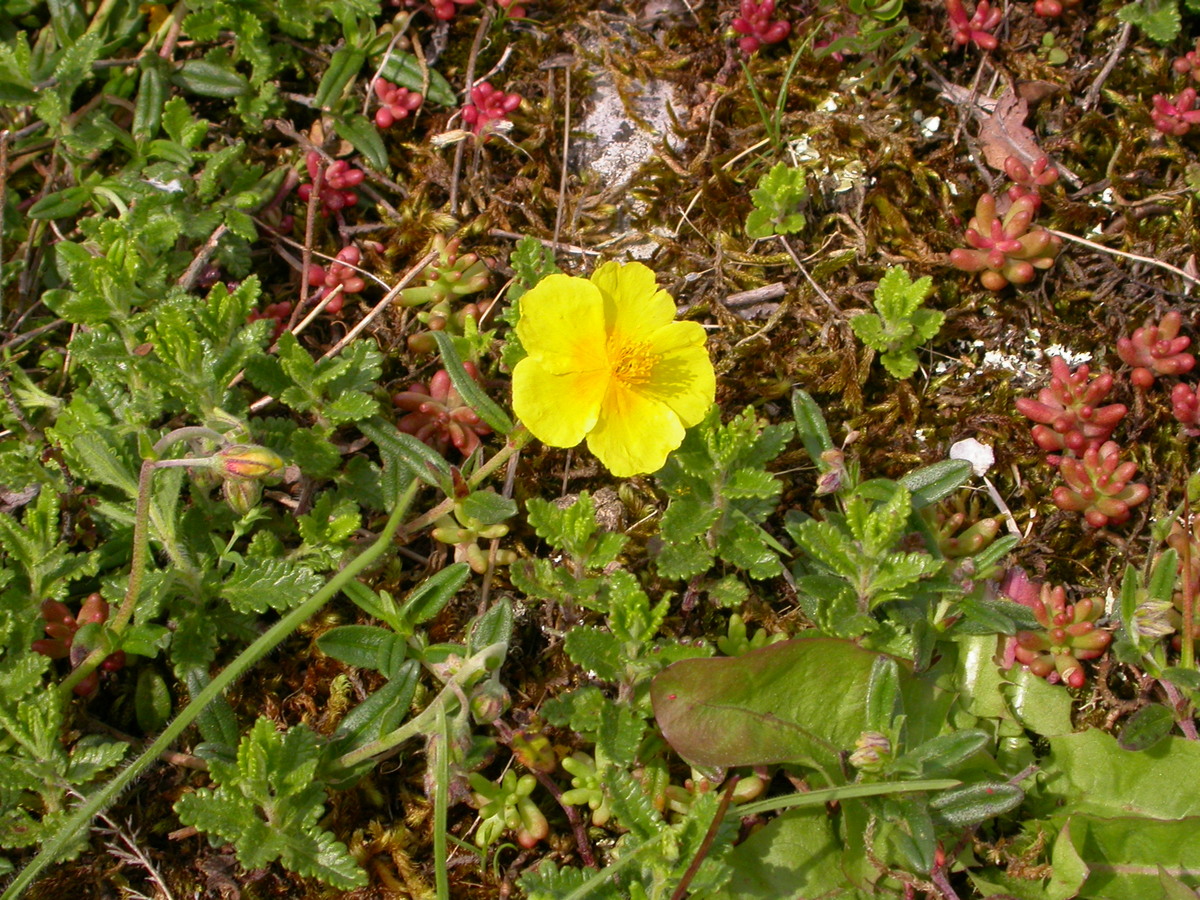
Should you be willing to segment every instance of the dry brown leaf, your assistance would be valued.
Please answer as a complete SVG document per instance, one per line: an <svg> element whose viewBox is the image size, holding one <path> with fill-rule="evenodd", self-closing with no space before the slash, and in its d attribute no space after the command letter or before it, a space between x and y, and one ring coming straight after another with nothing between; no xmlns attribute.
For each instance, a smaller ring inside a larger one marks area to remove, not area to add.
<svg viewBox="0 0 1200 900"><path fill-rule="evenodd" d="M1028 110L1028 103L1019 97L1009 88L998 99L991 114L978 114L981 122L979 137L987 164L998 171L1004 171L1004 163L1009 156L1013 156L1030 167L1040 158L1047 155L1037 143L1034 134L1024 123Z"/></svg>

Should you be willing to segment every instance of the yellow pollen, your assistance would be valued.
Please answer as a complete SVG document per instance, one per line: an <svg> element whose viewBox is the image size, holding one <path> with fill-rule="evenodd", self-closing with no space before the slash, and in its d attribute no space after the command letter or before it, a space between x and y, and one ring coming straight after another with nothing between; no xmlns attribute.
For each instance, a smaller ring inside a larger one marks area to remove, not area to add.
<svg viewBox="0 0 1200 900"><path fill-rule="evenodd" d="M610 348L613 375L628 385L638 385L648 382L657 359L650 351L649 342L630 341Z"/></svg>

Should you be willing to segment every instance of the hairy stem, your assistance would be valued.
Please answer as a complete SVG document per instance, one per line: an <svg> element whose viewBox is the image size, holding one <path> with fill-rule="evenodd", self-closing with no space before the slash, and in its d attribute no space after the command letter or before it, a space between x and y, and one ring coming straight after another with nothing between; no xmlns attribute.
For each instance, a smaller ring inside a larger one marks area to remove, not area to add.
<svg viewBox="0 0 1200 900"><path fill-rule="evenodd" d="M262 658L279 644L388 550L400 522L414 499L418 486L415 481L408 485L375 542L328 581L326 585L282 618L249 646L192 699L151 745L125 769L85 800L43 845L40 851L23 869L0 896L0 900L16 900L45 868L60 858L75 842L79 834L88 827L93 818L112 803L122 790L138 776L192 724L208 705Z"/></svg>

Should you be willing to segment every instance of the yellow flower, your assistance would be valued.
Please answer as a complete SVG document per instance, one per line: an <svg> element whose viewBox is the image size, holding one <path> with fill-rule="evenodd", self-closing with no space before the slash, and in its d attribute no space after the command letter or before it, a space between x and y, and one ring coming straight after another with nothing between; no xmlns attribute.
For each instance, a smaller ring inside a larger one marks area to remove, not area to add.
<svg viewBox="0 0 1200 900"><path fill-rule="evenodd" d="M675 304L670 294L657 288L654 273L643 264L608 262L587 279L556 274L547 277L521 297L521 318L516 331L528 355L515 366L513 374L513 408L532 434L550 446L573 447L586 437L590 451L615 475L622 477L657 471L683 440L685 429L701 421L715 400L715 374L705 346L706 333L697 322L675 322Z"/></svg>

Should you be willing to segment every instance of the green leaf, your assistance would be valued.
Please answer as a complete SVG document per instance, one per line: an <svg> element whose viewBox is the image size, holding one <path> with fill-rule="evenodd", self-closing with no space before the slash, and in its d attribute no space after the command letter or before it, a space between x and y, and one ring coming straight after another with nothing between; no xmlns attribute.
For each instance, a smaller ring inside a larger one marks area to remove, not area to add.
<svg viewBox="0 0 1200 900"><path fill-rule="evenodd" d="M948 459L911 471L900 478L898 482L910 492L912 509L919 510L939 501L956 491L968 481L972 474L971 464L965 460L956 460Z"/></svg>
<svg viewBox="0 0 1200 900"><path fill-rule="evenodd" d="M380 172L385 172L389 167L387 150L378 129L372 121L361 115L352 114L335 117L333 121L335 131L343 138L349 141L354 148L364 157L372 168Z"/></svg>
<svg viewBox="0 0 1200 900"><path fill-rule="evenodd" d="M466 372L451 336L442 331L433 331L444 366L455 388L468 406L472 408L486 424L499 434L508 435L515 427L508 415L485 394L477 382Z"/></svg>
<svg viewBox="0 0 1200 900"><path fill-rule="evenodd" d="M296 726L280 735L270 720L261 717L239 744L235 764L212 759L209 768L217 789L204 788L180 798L174 808L181 821L208 834L214 846L227 841L234 844L239 862L247 868L260 868L277 859L298 875L317 878L338 889L349 890L366 885L367 877L344 846L318 824L324 812L325 794L323 785L314 779L320 755L317 736L304 726Z"/></svg>
<svg viewBox="0 0 1200 900"><path fill-rule="evenodd" d="M509 498L504 497L492 490L473 491L463 502L461 508L464 515L476 520L485 525L492 525L501 523L515 516L517 512L517 504Z"/></svg>
<svg viewBox="0 0 1200 900"><path fill-rule="evenodd" d="M200 96L227 99L237 98L250 91L250 85L246 78L233 70L202 59L195 59L182 62L171 76L172 83L183 90Z"/></svg>
<svg viewBox="0 0 1200 900"><path fill-rule="evenodd" d="M756 208L747 219L746 232L748 237L759 239L775 234L787 234L797 232L805 226L806 220L802 210L809 198L806 182L806 172L802 169L792 168L782 162L777 164L760 179L756 187L750 193Z"/></svg>
<svg viewBox="0 0 1200 900"><path fill-rule="evenodd" d="M1059 843L1068 842L1086 867L1089 876L1076 896L1082 900L1141 900L1164 897L1160 870L1195 889L1200 885L1200 844L1194 839L1200 819L1192 817L1176 820L1160 820L1131 816L1104 818L1088 815L1073 815L1067 820L1066 833L1056 841L1055 857Z"/></svg>
<svg viewBox="0 0 1200 900"><path fill-rule="evenodd" d="M853 316L850 320L851 327L857 337L865 344L878 352L886 351L890 346L888 338L885 334L883 320L877 315L866 311Z"/></svg>
<svg viewBox="0 0 1200 900"><path fill-rule="evenodd" d="M398 431L394 426L377 419L357 423L359 430L376 444L384 458L385 466L401 466L417 478L434 487L449 486L451 479L450 465L443 456L413 436Z"/></svg>
<svg viewBox="0 0 1200 900"><path fill-rule="evenodd" d="M146 733L154 733L161 729L170 718L172 706L170 693L165 680L158 672L150 668L143 668L139 673L136 687L134 704L138 726Z"/></svg>
<svg viewBox="0 0 1200 900"><path fill-rule="evenodd" d="M344 46L335 51L331 56L329 65L321 79L313 98L313 107L329 111L342 96L347 88L357 76L366 58L366 52L356 47Z"/></svg>
<svg viewBox="0 0 1200 900"><path fill-rule="evenodd" d="M333 628L317 637L317 645L322 652L350 666L375 670L388 677L393 676L405 660L407 645L403 637L390 630L376 626L362 625L347 625Z"/></svg>
<svg viewBox="0 0 1200 900"><path fill-rule="evenodd" d="M1175 724L1175 717L1171 710L1161 704L1151 703L1139 709L1124 723L1118 741L1120 748L1130 751L1145 751L1155 746L1169 735Z"/></svg>
<svg viewBox="0 0 1200 900"><path fill-rule="evenodd" d="M406 621L411 627L433 619L457 593L471 576L471 570L466 562L452 564L429 577L406 597L401 608Z"/></svg>
<svg viewBox="0 0 1200 900"><path fill-rule="evenodd" d="M797 388L793 393L791 399L793 415L798 434L809 456L814 462L819 464L824 453L835 448L825 418L819 406L809 393Z"/></svg>
<svg viewBox="0 0 1200 900"><path fill-rule="evenodd" d="M1117 10L1118 18L1139 28L1153 40L1161 44L1168 44L1180 35L1181 27L1181 18L1177 0L1137 0Z"/></svg>
<svg viewBox="0 0 1200 900"><path fill-rule="evenodd" d="M1189 779L1200 764L1200 744L1178 737L1167 737L1150 751L1142 753L1121 749L1115 738L1097 729L1050 738L1051 753L1044 766L1047 799L1066 810L1106 817L1131 815L1148 819L1176 820L1191 817L1200 818L1200 794L1187 790L1178 790L1176 786L1190 783Z"/></svg>
<svg viewBox="0 0 1200 900"><path fill-rule="evenodd" d="M900 692L900 680L899 669L895 659L885 656L878 656L873 663L868 684L866 699L864 730L885 733L892 725L895 718L903 712L902 698Z"/></svg>
<svg viewBox="0 0 1200 900"><path fill-rule="evenodd" d="M939 819L953 828L968 828L1016 808L1024 798L1024 792L1018 786L1005 782L985 782L951 789L940 794L930 802L930 808Z"/></svg>
<svg viewBox="0 0 1200 900"><path fill-rule="evenodd" d="M667 741L687 762L703 766L739 766L815 760L832 765L839 750L851 747L862 730L868 687L877 656L847 641L824 638L788 640L737 657L688 660L671 665L652 680L651 693L655 717Z"/></svg>
<svg viewBox="0 0 1200 900"><path fill-rule="evenodd" d="M973 756L991 745L993 738L988 732L978 729L963 729L933 738L920 744L903 755L899 762L914 766L915 771L928 775L944 772L949 773Z"/></svg>
<svg viewBox="0 0 1200 900"><path fill-rule="evenodd" d="M894 378L903 379L911 377L917 370L919 366L918 356L911 351L906 350L902 351L894 351L882 354L879 361Z"/></svg>
<svg viewBox="0 0 1200 900"><path fill-rule="evenodd" d="M502 643L507 644L512 640L513 618L512 603L506 598L496 603L491 607L473 623L468 637L467 646L468 655L474 655L495 644Z"/></svg>
<svg viewBox="0 0 1200 900"><path fill-rule="evenodd" d="M611 633L587 626L578 626L569 630L564 638L563 647L569 658L584 671L592 672L600 679L612 682L620 681L624 673L621 663L623 656L623 643Z"/></svg>
<svg viewBox="0 0 1200 900"><path fill-rule="evenodd" d="M458 99L453 89L443 76L435 70L425 68L423 72L421 63L413 54L393 51L384 63L381 72L381 77L398 86L422 93L427 100L442 106L450 107L458 105ZM428 74L428 86L425 85L424 73Z"/></svg>
<svg viewBox="0 0 1200 900"><path fill-rule="evenodd" d="M282 559L259 559L237 567L220 587L220 595L235 611L262 613L269 608L278 611L288 609L298 604L324 584L324 579L304 566L295 564Z"/></svg>
<svg viewBox="0 0 1200 900"><path fill-rule="evenodd" d="M92 193L91 188L79 185L45 195L30 206L26 214L33 219L55 219L75 216L91 199ZM61 296L68 293L60 290L54 296Z"/></svg>

